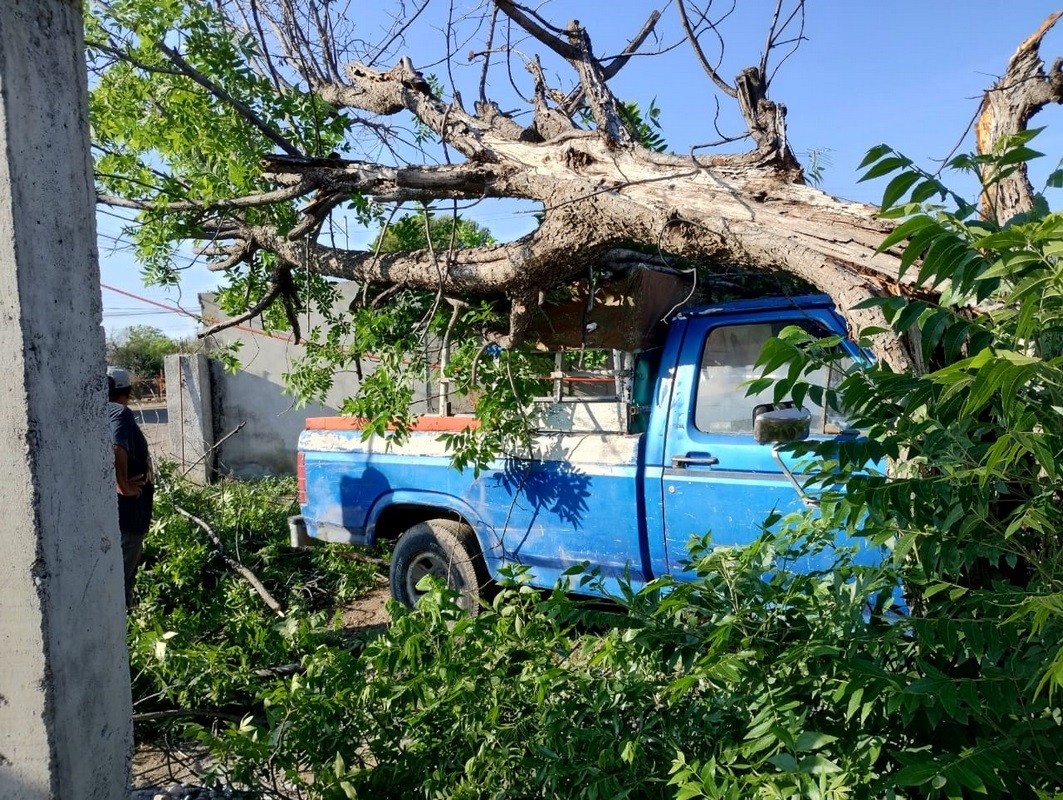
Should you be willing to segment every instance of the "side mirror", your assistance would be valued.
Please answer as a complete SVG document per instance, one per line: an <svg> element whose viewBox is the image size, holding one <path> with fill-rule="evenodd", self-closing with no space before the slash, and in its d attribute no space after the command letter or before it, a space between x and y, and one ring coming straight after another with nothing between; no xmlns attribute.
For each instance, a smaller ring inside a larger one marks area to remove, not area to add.
<svg viewBox="0 0 1063 800"><path fill-rule="evenodd" d="M778 444L804 440L809 436L811 424L811 415L808 410L796 408L787 408L778 410L766 411L757 415L754 420L753 438L759 444Z"/></svg>

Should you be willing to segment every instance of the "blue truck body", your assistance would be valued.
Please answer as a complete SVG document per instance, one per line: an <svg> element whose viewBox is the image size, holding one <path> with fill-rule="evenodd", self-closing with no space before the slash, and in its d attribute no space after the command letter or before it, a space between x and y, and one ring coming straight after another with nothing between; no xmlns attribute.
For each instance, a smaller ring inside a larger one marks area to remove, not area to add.
<svg viewBox="0 0 1063 800"><path fill-rule="evenodd" d="M790 325L799 325L819 335L845 335L845 324L826 296L730 302L684 312L669 324L663 347L645 354L630 400L632 432L585 429L537 432L533 457L499 459L475 475L472 469L454 470L437 431L413 431L406 443L394 447L379 437L364 438L355 425L332 418L311 421L299 440L301 515L293 520L293 537L373 546L384 540L432 542L423 524L449 520L441 549L419 569L447 576L445 560L477 558L475 584L491 578L508 562L529 566L534 584L548 589L572 566L586 563L609 583L625 575L636 585L666 573L682 577L690 538L710 532L714 546L741 545L756 539L768 514L802 508L802 496L779 464L789 457L753 439L753 419L772 407L771 396L747 397L744 383L760 373L754 366L764 340ZM845 422L827 409L811 408L811 436L828 437L841 434ZM404 591L393 560L392 589L399 600L412 600ZM867 358L854 345L844 343L854 362ZM453 534L464 540L461 554L453 554ZM407 586L420 574L411 566ZM818 565L810 562L795 567L810 570ZM404 563L416 565L415 552ZM447 424L464 425L459 416Z"/></svg>

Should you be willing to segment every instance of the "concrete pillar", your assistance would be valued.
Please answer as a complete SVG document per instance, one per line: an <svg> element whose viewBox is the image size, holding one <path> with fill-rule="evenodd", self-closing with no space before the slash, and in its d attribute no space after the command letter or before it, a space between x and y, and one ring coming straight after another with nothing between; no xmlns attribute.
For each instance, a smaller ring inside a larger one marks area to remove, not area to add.
<svg viewBox="0 0 1063 800"><path fill-rule="evenodd" d="M0 487L0 517L4 525L0 578L0 797L9 800L48 798L120 798L127 792L131 716L120 549L112 462L105 418L104 349L87 123L81 4L78 0L2 0L0 15Z"/></svg>
<svg viewBox="0 0 1063 800"><path fill-rule="evenodd" d="M208 483L214 475L214 425L210 358L201 354L167 356L164 361L167 392L167 412L171 442L170 452L187 478L202 485Z"/></svg>

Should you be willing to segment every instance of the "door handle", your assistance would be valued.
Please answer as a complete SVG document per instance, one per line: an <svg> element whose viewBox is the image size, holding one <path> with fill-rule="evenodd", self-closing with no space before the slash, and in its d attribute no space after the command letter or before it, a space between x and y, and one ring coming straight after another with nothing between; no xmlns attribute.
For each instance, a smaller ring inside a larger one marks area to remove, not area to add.
<svg viewBox="0 0 1063 800"><path fill-rule="evenodd" d="M706 455L707 456L674 456L671 461L672 467L677 469L689 466L713 466L719 463L718 458Z"/></svg>

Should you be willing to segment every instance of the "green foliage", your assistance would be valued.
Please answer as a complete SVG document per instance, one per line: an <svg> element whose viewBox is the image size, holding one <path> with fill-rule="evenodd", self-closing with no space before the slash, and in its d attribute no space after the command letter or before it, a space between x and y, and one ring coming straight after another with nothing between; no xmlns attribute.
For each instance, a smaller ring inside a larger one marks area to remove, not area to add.
<svg viewBox="0 0 1063 800"><path fill-rule="evenodd" d="M630 101L623 102L619 108L624 123L630 132L640 144L650 150L662 153L667 150L667 144L663 136L660 120L660 111L653 98L645 112L641 111L637 103Z"/></svg>
<svg viewBox="0 0 1063 800"><path fill-rule="evenodd" d="M231 726L215 743L240 780L261 782L270 766L279 767L312 799L388 795L418 797L649 797L843 796L862 781L866 789L888 785L879 777L896 763L882 756L886 742L901 740L900 733L881 728L887 717L879 705L880 672L909 646L902 629L864 620L868 595L889 593L890 570L861 570L839 551L836 571L802 575L779 571L763 581L764 570L798 554L784 539L766 536L743 550L712 548L706 539L693 547L696 582L658 581L637 592L626 589L615 607L579 600L558 589L548 595L524 587L520 570L479 617L463 616L445 591L430 592L413 612L392 605L393 625L358 656L320 649L306 660L306 675L275 685L265 722ZM569 577L576 585L597 580L575 569Z"/></svg>
<svg viewBox="0 0 1063 800"><path fill-rule="evenodd" d="M386 294L386 302L367 301L379 288L365 286L363 300L353 303L348 314L329 315L327 328L311 331L304 356L286 377L287 387L303 401L326 397L336 370L357 369L361 381L356 395L343 401L341 413L365 419L364 435L383 435L401 443L419 410L413 402L415 384L443 379L449 381L453 395L468 398L477 423L466 430L443 437L452 453L452 464L459 469L469 465L477 471L501 453L526 453L530 433L525 407L529 398L542 394L552 361L531 350L504 351L481 343L507 326L506 309L501 301L489 299L453 306L432 292L404 290ZM373 246L384 253L428 247L428 231L442 270L450 250L491 244L494 240L488 230L459 216L438 216L427 206L383 226ZM450 343L447 364L442 363L442 342Z"/></svg>
<svg viewBox="0 0 1063 800"><path fill-rule="evenodd" d="M479 306L467 307L451 322L452 307L432 292L407 290L390 293L376 286L363 286L362 298L351 305L347 313L334 311L336 295L321 303L326 325L307 332L306 355L297 361L285 378L288 389L302 404L312 399L323 400L331 388L335 371L355 369L361 379L358 394L346 400L341 411L370 421L369 431L382 432L393 426L404 431L410 420L413 386L438 370L428 351L429 340L437 343L450 332L450 337L482 336L489 328L501 325L501 319L493 309L493 303L484 300ZM381 253L426 248L429 232L442 269L450 250L494 243L490 232L474 222L453 216L438 216L427 206L382 226L372 247ZM382 292L386 303L368 299Z"/></svg>
<svg viewBox="0 0 1063 800"><path fill-rule="evenodd" d="M442 434L440 438L451 452L451 464L457 469L471 467L476 475L493 460L507 455L515 458L530 457L533 431L527 416L528 399L543 394L546 385L544 377L548 372L550 361L541 354L518 350L504 351L496 347L480 348L474 351L471 343L465 343L453 357L449 371L458 392L474 399L474 418L480 426L467 428L461 432Z"/></svg>
<svg viewBox="0 0 1063 800"><path fill-rule="evenodd" d="M344 149L350 121L311 93L296 86L280 88L252 65L261 56L250 34L233 29L219 9L206 2L156 2L152 0L117 0L104 4L86 3L85 25L90 81L89 109L98 192L146 203L187 202L191 208L176 210L155 206L139 212L126 230L148 283L177 286L180 276L175 256L178 242L209 239L203 228L209 203L271 191L261 173L261 155L276 151L281 139L305 154L321 156ZM225 311L243 310L262 296L272 265L269 258L258 252L245 263L246 270L221 291L220 301ZM293 201L243 209L242 218L245 223L276 226L283 234L298 219ZM323 281L298 273L294 282L308 302L327 292ZM353 198L352 211L366 222L372 217L364 200ZM173 60L164 53L163 44L178 55ZM284 319L274 319L275 326L286 327Z"/></svg>
<svg viewBox="0 0 1063 800"><path fill-rule="evenodd" d="M106 347L108 364L125 367L130 370L139 378L153 378L163 372L164 356L180 352L189 352L195 345L189 342L180 342L172 339L153 326L136 325L125 328L107 339Z"/></svg>
<svg viewBox="0 0 1063 800"><path fill-rule="evenodd" d="M899 248L904 270L915 270L920 282L943 289L940 301L877 299L893 329L918 343L930 368L925 374L895 374L882 364L850 374L837 388L833 401L843 400L851 420L868 435L842 444L807 444L795 448L822 458L814 479L836 503L844 521L875 543L891 544L912 609L909 695L921 697L921 705L900 705L897 723L920 749L896 755L903 766L895 781L928 796L1032 796L1036 789L1049 796L1063 788L1061 710L1055 697L1061 679L1063 616L1058 599L1063 583L1063 509L1059 455L1063 450L1063 264L1063 215L1049 212L1042 197L1030 212L1004 222L977 216L973 204L923 205L924 200L953 198L940 182L884 146L872 151L865 162L870 176L890 176L883 214L903 220L880 248ZM792 363L790 374L776 389L813 393L801 379L812 368L832 358L828 345L793 329L765 350L763 364ZM956 168L978 172L992 185L1033 154L1026 134L1004 140L992 155L954 159ZM866 465L891 463L890 476Z"/></svg>
<svg viewBox="0 0 1063 800"><path fill-rule="evenodd" d="M447 251L494 244L495 240L488 230L474 221L453 215L437 215L430 206L422 206L416 213L403 215L382 228L372 246L373 251L386 252L396 252L414 250L428 247L427 231L431 231L431 244L433 251L443 257Z"/></svg>
<svg viewBox="0 0 1063 800"><path fill-rule="evenodd" d="M621 101L618 106L620 120L637 142L647 149L664 153L667 149L667 144L663 136L660 118L660 108L656 106L655 99L651 99L648 107L644 112L635 101ZM584 125L593 126L595 121L587 106L583 105L579 110L579 116Z"/></svg>
<svg viewBox="0 0 1063 800"><path fill-rule="evenodd" d="M294 479L269 479L254 483L223 482L203 489L181 481L164 464L156 496L155 520L146 540L144 562L137 580L136 603L128 621L135 710L223 708L230 706L254 707L263 681L254 671L296 662L304 651L328 643L337 644L330 613L374 584L370 565L349 561L335 547L293 551L288 542L287 517L296 512ZM205 521L219 536L227 553L253 572L285 610L286 618L280 621L249 584L221 559L203 529L176 512L176 505Z"/></svg>

